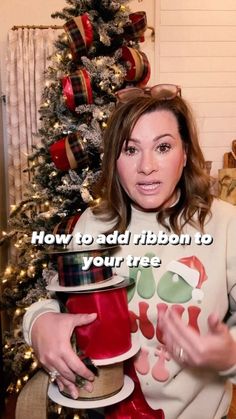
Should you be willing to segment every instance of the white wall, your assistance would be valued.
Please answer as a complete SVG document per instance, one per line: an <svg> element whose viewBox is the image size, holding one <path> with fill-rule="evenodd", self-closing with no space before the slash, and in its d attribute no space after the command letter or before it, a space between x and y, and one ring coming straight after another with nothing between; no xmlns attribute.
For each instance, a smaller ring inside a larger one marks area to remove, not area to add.
<svg viewBox="0 0 236 419"><path fill-rule="evenodd" d="M197 116L201 143L206 160L213 160L212 174L217 175L218 169L222 167L223 154L231 149L231 142L236 136L236 0L156 0L156 30L157 34L156 53L158 82L178 83L182 88L183 96L190 101Z"/></svg>

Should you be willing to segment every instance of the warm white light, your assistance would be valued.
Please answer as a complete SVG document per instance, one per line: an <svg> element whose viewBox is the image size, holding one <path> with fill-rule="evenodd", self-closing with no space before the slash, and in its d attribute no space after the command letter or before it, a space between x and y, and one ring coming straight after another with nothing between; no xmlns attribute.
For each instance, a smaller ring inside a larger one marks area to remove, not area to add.
<svg viewBox="0 0 236 419"><path fill-rule="evenodd" d="M21 308L20 310L19 308L15 310L15 315L17 316L21 314Z"/></svg>
<svg viewBox="0 0 236 419"><path fill-rule="evenodd" d="M32 355L32 351L29 350L25 352L24 357L26 359L30 359Z"/></svg>
<svg viewBox="0 0 236 419"><path fill-rule="evenodd" d="M5 270L5 274L8 275L10 275L12 272L12 268L11 267L7 267Z"/></svg>
<svg viewBox="0 0 236 419"><path fill-rule="evenodd" d="M37 368L38 364L36 361L35 361L34 361L31 366L31 369L35 370L33 369Z"/></svg>

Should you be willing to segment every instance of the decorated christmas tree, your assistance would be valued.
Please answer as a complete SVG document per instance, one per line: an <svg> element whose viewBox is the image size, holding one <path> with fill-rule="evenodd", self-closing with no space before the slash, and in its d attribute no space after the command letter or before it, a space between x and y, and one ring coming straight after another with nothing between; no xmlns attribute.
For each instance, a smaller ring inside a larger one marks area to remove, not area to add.
<svg viewBox="0 0 236 419"><path fill-rule="evenodd" d="M102 138L109 116L115 105L115 92L129 85L144 86L148 82L150 69L147 58L140 48L146 28L146 16L144 12L131 13L126 0L67 0L68 6L60 12L54 13L53 17L63 19L63 31L56 42L55 49L48 68L46 85L42 93L42 103L39 111L41 118L41 127L38 133L40 144L34 148L29 158L29 171L31 179L24 200L17 204L11 213L9 221L9 231L2 234L1 243L9 241L15 249L1 278L3 289L1 305L12 318L12 330L6 333L3 347L5 388L11 392L18 392L39 367L32 350L27 346L22 337L22 317L29 305L40 299L48 297L46 289L51 269L51 264L46 243L32 244L32 231L51 233L55 231L55 226L68 228L68 218L75 221L77 216L93 199L93 186L99 177L102 154Z"/></svg>

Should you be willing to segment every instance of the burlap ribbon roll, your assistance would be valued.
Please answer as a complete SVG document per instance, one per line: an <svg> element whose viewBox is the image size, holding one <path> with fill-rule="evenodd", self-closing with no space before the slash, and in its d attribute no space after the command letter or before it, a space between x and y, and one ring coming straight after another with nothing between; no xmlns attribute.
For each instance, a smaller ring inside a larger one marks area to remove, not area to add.
<svg viewBox="0 0 236 419"><path fill-rule="evenodd" d="M82 104L93 104L93 97L90 77L88 72L84 69L78 69L77 72L71 75L63 77L61 81L63 89L63 93L67 107L72 111L74 111L76 107Z"/></svg>
<svg viewBox="0 0 236 419"><path fill-rule="evenodd" d="M63 171L66 171L70 169L75 169L79 168L81 169L87 166L89 161L88 156L84 148L83 142L81 138L80 133L72 133L56 142L49 147L50 154L53 161L57 168Z"/></svg>
<svg viewBox="0 0 236 419"><path fill-rule="evenodd" d="M110 365L98 366L97 369L98 372L93 383L93 389L91 394L83 388L79 387L79 396L78 400L98 400L113 396L122 388L124 383L124 379L123 362L115 363ZM68 397L72 397L65 387L62 393Z"/></svg>

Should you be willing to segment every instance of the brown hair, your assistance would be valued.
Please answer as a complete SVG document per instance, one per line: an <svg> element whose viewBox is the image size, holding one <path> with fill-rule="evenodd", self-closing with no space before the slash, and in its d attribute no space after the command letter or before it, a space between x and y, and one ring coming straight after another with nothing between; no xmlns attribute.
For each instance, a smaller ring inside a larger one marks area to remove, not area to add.
<svg viewBox="0 0 236 419"><path fill-rule="evenodd" d="M132 131L139 118L144 114L156 111L163 110L172 112L175 116L177 120L179 132L187 153L187 161L178 185L180 192L180 197L175 206L166 209L160 208L157 214L157 220L161 225L169 230L172 229L175 233L180 234L185 224L189 223L203 230L204 223L207 215L211 214L210 210L213 197L210 193L210 180L204 169L205 163L203 155L199 145L197 131L193 116L189 106L180 96L170 100L159 100L146 95L131 100L127 103L119 104L111 116L106 129L104 137L104 153L101 177L96 189L100 198L99 202L93 209L93 213L108 221L114 220L114 229L122 232L126 230L130 222L131 216L131 201L122 187L119 181L116 168L116 162L120 155L122 147L124 142L129 140Z"/></svg>

